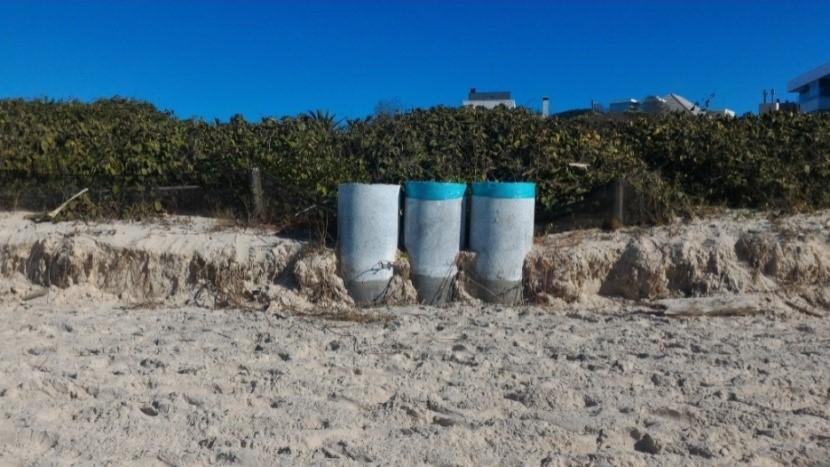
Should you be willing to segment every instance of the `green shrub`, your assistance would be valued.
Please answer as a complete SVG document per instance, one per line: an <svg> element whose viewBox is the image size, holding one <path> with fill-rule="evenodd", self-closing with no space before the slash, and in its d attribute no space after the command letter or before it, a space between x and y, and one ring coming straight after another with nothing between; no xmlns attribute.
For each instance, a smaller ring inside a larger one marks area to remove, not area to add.
<svg viewBox="0 0 830 467"><path fill-rule="evenodd" d="M107 193L95 211L104 216L123 217L166 208L153 189L165 185L197 185L203 188L204 204L216 210L232 210L243 218L250 212L249 169L259 166L265 179L268 218L284 225L332 225L337 184L349 181L397 183L413 179L468 181L481 180L529 180L538 183L538 210L542 217L581 200L599 188L623 176L640 189L658 209L655 222L689 210L690 205L795 210L830 208L826 181L830 175L830 115L775 115L729 119L674 115L612 119L591 115L569 119L541 118L525 110L454 108L441 107L337 123L331 115L320 112L253 123L236 116L226 123L179 119L144 102L116 98L92 103L14 100L0 100L0 182L6 191L51 190L58 197L77 187L89 187L94 193ZM151 206L148 210L137 209L135 199ZM588 170L570 165L574 162L588 164Z"/></svg>

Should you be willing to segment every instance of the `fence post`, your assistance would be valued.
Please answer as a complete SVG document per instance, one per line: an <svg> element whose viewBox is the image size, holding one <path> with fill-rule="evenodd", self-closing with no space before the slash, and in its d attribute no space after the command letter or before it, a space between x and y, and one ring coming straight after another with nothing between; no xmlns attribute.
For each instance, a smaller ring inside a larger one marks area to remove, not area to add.
<svg viewBox="0 0 830 467"><path fill-rule="evenodd" d="M624 186L625 184L624 179L620 178L614 182L613 189L613 201L611 217L612 225L617 222L621 225L624 225Z"/></svg>
<svg viewBox="0 0 830 467"><path fill-rule="evenodd" d="M262 220L264 216L264 197L262 185L261 172L260 168L256 167L251 168L250 181L250 188L253 204L253 217L257 220Z"/></svg>

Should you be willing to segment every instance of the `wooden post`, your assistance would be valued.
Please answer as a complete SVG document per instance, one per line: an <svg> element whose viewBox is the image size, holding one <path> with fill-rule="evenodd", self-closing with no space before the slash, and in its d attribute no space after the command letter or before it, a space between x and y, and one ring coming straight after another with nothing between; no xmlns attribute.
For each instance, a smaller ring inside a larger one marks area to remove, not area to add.
<svg viewBox="0 0 830 467"><path fill-rule="evenodd" d="M264 215L264 197L261 176L261 170L257 167L251 168L250 187L253 204L253 217L257 220L262 220Z"/></svg>
<svg viewBox="0 0 830 467"><path fill-rule="evenodd" d="M619 223L620 226L624 224L624 181L621 177L614 182L613 193L612 224Z"/></svg>

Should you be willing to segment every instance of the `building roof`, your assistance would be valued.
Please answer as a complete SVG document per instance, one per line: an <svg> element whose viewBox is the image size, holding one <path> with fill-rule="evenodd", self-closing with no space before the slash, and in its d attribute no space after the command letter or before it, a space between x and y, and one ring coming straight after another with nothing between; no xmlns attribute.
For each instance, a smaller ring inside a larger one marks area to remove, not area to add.
<svg viewBox="0 0 830 467"><path fill-rule="evenodd" d="M511 93L507 91L487 92L479 92L474 89L471 89L468 96L469 100L485 101L508 100L512 100Z"/></svg>
<svg viewBox="0 0 830 467"><path fill-rule="evenodd" d="M671 93L662 98L669 105L670 109L675 111L680 110L684 110L696 114L701 112L700 108L682 96L672 93Z"/></svg>
<svg viewBox="0 0 830 467"><path fill-rule="evenodd" d="M797 77L787 83L787 92L797 92L799 88L800 88L811 82L815 81L830 75L830 62L823 65Z"/></svg>

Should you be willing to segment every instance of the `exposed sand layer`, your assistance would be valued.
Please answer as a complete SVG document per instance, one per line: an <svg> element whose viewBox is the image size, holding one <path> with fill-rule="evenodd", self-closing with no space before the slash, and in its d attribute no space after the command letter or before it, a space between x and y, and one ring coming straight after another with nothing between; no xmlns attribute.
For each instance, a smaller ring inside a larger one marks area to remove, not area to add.
<svg viewBox="0 0 830 467"><path fill-rule="evenodd" d="M830 213L822 212L812 215L774 217L737 211L712 218L650 229L628 228L612 232L592 230L549 235L540 239L526 262L527 296L541 303L559 300L578 303L593 296L620 297L633 300L771 292L803 293L812 297L811 288L830 286ZM830 306L830 296L825 295L820 305L825 308Z"/></svg>
<svg viewBox="0 0 830 467"><path fill-rule="evenodd" d="M422 463L437 465L729 465L744 461L753 465L819 465L830 459L830 326L828 319L775 314L736 318L677 319L637 313L621 307L611 314L595 311L459 306L450 308L402 307L370 311L369 318L359 323L231 310L125 308L115 305L55 305L47 295L22 304L0 304L0 465L298 465L311 463L408 465Z"/></svg>
<svg viewBox="0 0 830 467"><path fill-rule="evenodd" d="M173 217L161 223L35 223L25 220L22 213L0 213L0 276L17 287L0 287L0 300L5 295L20 296L42 287L83 290L90 294L114 294L122 303L240 307L250 309L308 309L316 307L348 307L353 305L337 272L337 263L333 251L258 230L219 226L215 220L195 217ZM641 300L757 293L778 293L819 314L830 306L830 212L770 219L764 215L733 211L720 217L650 229L632 228L609 232L591 230L549 235L538 239L525 264L525 298L531 303L590 303L609 298ZM394 266L395 274L383 303L404 305L416 302L408 264L404 257ZM459 260L460 271L455 298L462 303L477 303L469 293L473 255L465 252Z"/></svg>
<svg viewBox="0 0 830 467"><path fill-rule="evenodd" d="M6 279L6 287L0 286L0 296L24 296L33 290L45 287L75 290L76 294L93 296L114 295L121 303L142 304L195 305L208 308L237 307L249 309L285 308L306 309L313 304L331 307L348 307L354 304L337 272L337 262L333 251L302 241L276 236L265 230L224 226L212 218L173 216L162 221L141 223L125 222L90 223L73 222L36 224L25 219L25 213L0 213L0 278ZM392 265L395 273L383 303L388 304L414 303L415 291L408 279L409 267L405 260Z"/></svg>
<svg viewBox="0 0 830 467"><path fill-rule="evenodd" d="M291 259L303 248L300 242L267 235L263 232L219 228L214 221L202 218L177 217L163 223L48 223L36 224L24 219L22 213L4 213L0 219L0 274L13 279L22 279L38 286L64 288L81 285L92 291L115 295L125 303L164 301L169 303L211 306L244 298L256 299L250 285L260 283L278 286L290 271Z"/></svg>

